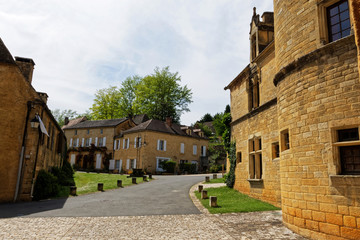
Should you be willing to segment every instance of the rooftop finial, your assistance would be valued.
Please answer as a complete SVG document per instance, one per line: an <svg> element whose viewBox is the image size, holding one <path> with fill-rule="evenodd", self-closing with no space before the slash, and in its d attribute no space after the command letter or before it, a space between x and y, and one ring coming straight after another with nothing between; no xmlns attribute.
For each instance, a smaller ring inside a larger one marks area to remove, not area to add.
<svg viewBox="0 0 360 240"><path fill-rule="evenodd" d="M253 15L256 16L256 7L254 7L253 10Z"/></svg>

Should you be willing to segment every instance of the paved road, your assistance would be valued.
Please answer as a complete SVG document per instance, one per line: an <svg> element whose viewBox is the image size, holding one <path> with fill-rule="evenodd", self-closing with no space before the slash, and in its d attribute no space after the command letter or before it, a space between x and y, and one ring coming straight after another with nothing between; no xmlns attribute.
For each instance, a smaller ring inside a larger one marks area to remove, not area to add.
<svg viewBox="0 0 360 240"><path fill-rule="evenodd" d="M192 185L203 180L205 175L181 175L179 176L154 176L155 180L148 183L144 183L129 187L91 194L74 197L36 202L9 204L0 204L0 218L17 217L17 216L28 217L83 217L106 216L133 216L156 215L200 214L200 212L194 205L189 197L189 190Z"/></svg>

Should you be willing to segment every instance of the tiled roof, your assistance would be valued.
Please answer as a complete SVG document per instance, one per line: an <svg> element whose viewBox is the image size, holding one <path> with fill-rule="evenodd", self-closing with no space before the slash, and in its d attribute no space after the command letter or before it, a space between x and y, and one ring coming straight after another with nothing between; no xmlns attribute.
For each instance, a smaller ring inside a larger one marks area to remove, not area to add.
<svg viewBox="0 0 360 240"><path fill-rule="evenodd" d="M150 119L148 117L146 114L139 114L141 115L137 115L132 119L135 124L138 125Z"/></svg>
<svg viewBox="0 0 360 240"><path fill-rule="evenodd" d="M83 121L68 127L67 126L63 129L70 129L87 128L106 127L114 127L127 120L127 118L123 118L119 119L115 119L99 120L89 120Z"/></svg>
<svg viewBox="0 0 360 240"><path fill-rule="evenodd" d="M15 62L12 56L7 48L3 42L1 38L0 39L0 62L5 63L15 64Z"/></svg>

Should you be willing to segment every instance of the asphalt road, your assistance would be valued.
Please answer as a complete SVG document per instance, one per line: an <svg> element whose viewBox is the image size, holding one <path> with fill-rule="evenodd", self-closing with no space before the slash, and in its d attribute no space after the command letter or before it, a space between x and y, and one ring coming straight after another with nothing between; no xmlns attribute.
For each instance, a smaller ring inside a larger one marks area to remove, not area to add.
<svg viewBox="0 0 360 240"><path fill-rule="evenodd" d="M133 186L74 197L42 201L10 204L0 204L0 218L19 217L67 217L116 216L134 216L159 215L200 214L200 211L193 204L189 196L189 190L192 185L205 179L204 175L182 175L178 176L154 176L155 180L147 183L143 183Z"/></svg>

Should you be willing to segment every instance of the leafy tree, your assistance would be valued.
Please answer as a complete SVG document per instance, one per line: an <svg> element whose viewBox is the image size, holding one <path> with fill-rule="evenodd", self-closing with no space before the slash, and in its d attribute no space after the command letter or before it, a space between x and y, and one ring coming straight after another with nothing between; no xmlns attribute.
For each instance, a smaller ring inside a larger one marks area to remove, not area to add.
<svg viewBox="0 0 360 240"><path fill-rule="evenodd" d="M65 117L68 117L69 119L73 119L79 116L79 114L77 112L70 109L66 109L62 111L60 109L56 109L52 111L51 111L53 116L61 127L64 125L65 121Z"/></svg>
<svg viewBox="0 0 360 240"><path fill-rule="evenodd" d="M120 100L121 102L120 94L118 88L114 86L111 86L108 88L97 90L92 108L90 108L92 117L94 120L109 119L121 118L122 116L120 110Z"/></svg>
<svg viewBox="0 0 360 240"><path fill-rule="evenodd" d="M213 136L213 133L211 129L207 126L200 122L199 122L197 123L196 123L195 127L201 129L204 133L205 136L210 138L211 137Z"/></svg>
<svg viewBox="0 0 360 240"><path fill-rule="evenodd" d="M151 118L165 121L167 117L172 117L173 121L178 122L182 113L190 111L188 106L192 101L192 91L186 86L180 86L181 77L177 73L171 73L168 66L162 69L156 67L153 74L145 76L137 88L136 95L136 106L141 113L146 113Z"/></svg>
<svg viewBox="0 0 360 240"><path fill-rule="evenodd" d="M202 123L207 122L212 122L213 120L213 116L212 118L211 114L207 113L200 119L202 120L198 121Z"/></svg>
<svg viewBox="0 0 360 240"><path fill-rule="evenodd" d="M133 116L139 113L137 108L135 104L136 96L136 90L139 84L141 83L142 79L139 75L135 75L134 76L126 78L126 80L122 82L120 90L119 89L120 95L120 100L119 105L120 109L119 110L122 116L125 117L129 116Z"/></svg>

